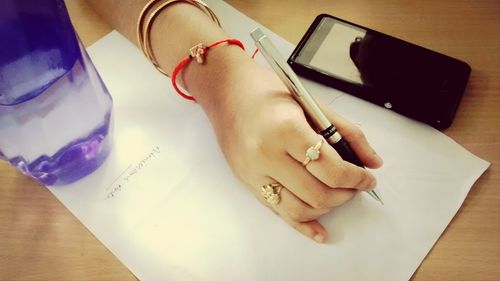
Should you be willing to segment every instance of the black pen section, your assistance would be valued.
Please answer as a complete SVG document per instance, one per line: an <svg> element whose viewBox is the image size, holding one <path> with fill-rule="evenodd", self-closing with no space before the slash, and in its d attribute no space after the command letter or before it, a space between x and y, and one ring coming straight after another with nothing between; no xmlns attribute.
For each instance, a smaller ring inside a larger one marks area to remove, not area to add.
<svg viewBox="0 0 500 281"><path fill-rule="evenodd" d="M341 157L344 160L360 167L364 167L363 163L361 161L358 157L350 147L347 141L342 138L341 140L336 143L332 145L337 152Z"/></svg>
<svg viewBox="0 0 500 281"><path fill-rule="evenodd" d="M337 131L333 124L329 126L329 127L319 133L327 140L334 134L337 132Z"/></svg>

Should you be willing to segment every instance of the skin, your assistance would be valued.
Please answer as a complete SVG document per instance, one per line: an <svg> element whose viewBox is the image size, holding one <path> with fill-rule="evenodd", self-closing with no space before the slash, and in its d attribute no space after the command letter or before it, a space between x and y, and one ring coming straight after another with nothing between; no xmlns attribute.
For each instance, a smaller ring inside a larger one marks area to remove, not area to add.
<svg viewBox="0 0 500 281"><path fill-rule="evenodd" d="M332 147L325 145L320 148L321 155L319 159L302 166L307 148L316 144L320 138L310 126L302 110L276 75L255 63L248 54L235 45L223 45L209 50L206 63L202 66L192 62L179 75L178 82L193 96L209 118L226 159L237 177L243 182L262 204L266 205L296 230L320 243L327 242L328 233L318 221L319 217L351 199L359 192L373 189L377 181L370 172L342 160ZM152 27L151 36L153 51L163 70L170 74L179 61L187 55L189 48L201 42L208 44L229 37L200 10L186 3L178 3L164 10L157 18ZM138 16L147 1L143 0L113 1L88 0L94 8L107 22L137 45L135 30ZM382 165L382 160L370 146L360 129L323 105L325 113L367 167L376 169ZM271 207L260 194L260 186L279 181L284 187L281 192L281 202Z"/></svg>

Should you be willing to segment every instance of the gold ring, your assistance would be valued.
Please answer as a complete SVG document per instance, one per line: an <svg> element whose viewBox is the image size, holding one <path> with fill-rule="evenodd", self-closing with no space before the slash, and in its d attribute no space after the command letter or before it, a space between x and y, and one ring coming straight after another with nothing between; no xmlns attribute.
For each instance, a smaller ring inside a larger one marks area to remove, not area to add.
<svg viewBox="0 0 500 281"><path fill-rule="evenodd" d="M305 166L310 163L309 162L319 159L320 155L320 149L324 141L322 138L317 144L308 148L305 154L306 154L306 158L305 159L302 163L303 166Z"/></svg>
<svg viewBox="0 0 500 281"><path fill-rule="evenodd" d="M280 203L281 198L280 194L283 187L281 184L277 183L270 183L272 184L267 184L262 186L261 189L261 193L266 201L270 204L272 205L276 205Z"/></svg>

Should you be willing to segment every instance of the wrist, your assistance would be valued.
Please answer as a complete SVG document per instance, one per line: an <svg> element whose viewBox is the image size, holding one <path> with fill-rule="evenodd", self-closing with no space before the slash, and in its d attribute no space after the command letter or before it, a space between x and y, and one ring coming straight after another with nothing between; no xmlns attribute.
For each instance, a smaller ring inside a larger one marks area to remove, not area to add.
<svg viewBox="0 0 500 281"><path fill-rule="evenodd" d="M243 75L237 74L243 69L254 64L249 55L244 52L238 45L224 43L207 50L206 60L203 65L196 63L196 59L190 60L185 60L190 52L190 48L200 43L207 45L229 38L203 11L189 4L180 2L159 13L152 25L151 36L151 47L150 54L155 54L157 66L168 76L172 76L174 69L177 76L175 82L187 91L177 90L180 95L184 92L192 97L208 112L221 103L226 96L226 90L231 81L241 79ZM178 37L173 34L183 34L183 30L188 36ZM186 25L186 18L190 18L190 24ZM193 28L202 25L203 29Z"/></svg>
<svg viewBox="0 0 500 281"><path fill-rule="evenodd" d="M229 97L230 89L233 83L237 83L243 79L248 70L252 68L256 65L247 53L238 46L230 44L224 44L209 49L206 55L204 64L198 64L195 59L185 67L177 77L177 82L185 88L188 93L194 97L207 113L210 118L210 112L221 110L220 106L226 104Z"/></svg>

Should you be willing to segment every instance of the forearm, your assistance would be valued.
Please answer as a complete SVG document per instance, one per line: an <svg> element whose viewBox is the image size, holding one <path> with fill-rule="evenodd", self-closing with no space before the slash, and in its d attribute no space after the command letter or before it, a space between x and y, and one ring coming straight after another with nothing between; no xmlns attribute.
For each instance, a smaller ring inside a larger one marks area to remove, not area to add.
<svg viewBox="0 0 500 281"><path fill-rule="evenodd" d="M170 75L177 64L181 59L187 56L190 48L199 43L207 44L229 37L209 17L196 7L186 3L179 3L168 7L159 14L152 25L151 34L151 45L154 53L162 69ZM184 69L179 77L178 82L186 88L208 112L213 111L214 103L221 102L223 98L221 89L233 80L228 76L235 75L234 70L239 67L250 64L248 56L237 46L223 46L212 48L207 56L207 64L198 66L194 61ZM140 12L148 0L131 0L127 1L111 0L106 1L94 0L89 0L94 9L109 23L132 42L137 44L136 25Z"/></svg>

